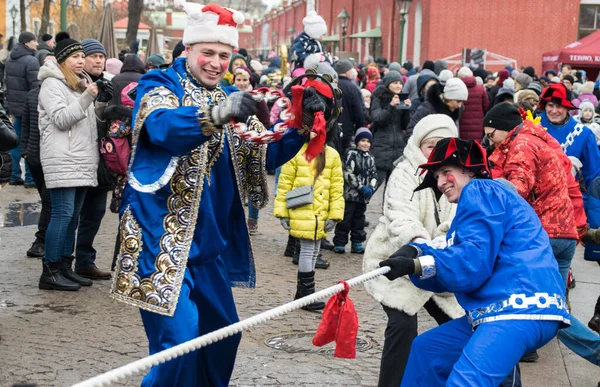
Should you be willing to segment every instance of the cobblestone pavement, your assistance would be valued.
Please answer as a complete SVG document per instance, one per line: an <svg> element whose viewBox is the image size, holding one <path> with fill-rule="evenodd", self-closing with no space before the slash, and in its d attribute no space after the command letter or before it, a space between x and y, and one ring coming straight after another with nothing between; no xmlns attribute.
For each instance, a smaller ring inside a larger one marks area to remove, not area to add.
<svg viewBox="0 0 600 387"><path fill-rule="evenodd" d="M137 309L114 301L108 295L110 281L96 281L93 286L73 293L40 291L37 285L42 266L39 260L26 258L25 253L33 240L36 226L5 227L10 224L35 222L37 192L19 187L5 187L0 194L0 249L0 387L19 382L36 383L40 386L65 386L93 376L147 355L147 343ZM305 386L373 386L377 384L381 348L386 319L381 307L359 286L349 293L356 305L360 323L359 333L362 349L354 360L334 359L330 353L319 353L310 345L311 335L320 322L320 314L303 311L293 312L244 333L231 385L236 386L288 385ZM234 289L240 319L245 318L292 300L295 289L297 267L282 255L287 236L272 215L272 204L261 215L259 225L260 233L252 238L257 266L257 288L252 290ZM541 359L536 365L522 365L524 386L595 386L600 380L600 369L585 362L554 341L540 351ZM599 268L586 261L576 273L579 283L573 295L575 312L584 322L589 319L595 298L600 292ZM323 288L361 273L362 256L354 254L337 255L325 251L325 258L331 261L330 269L317 271L317 288ZM110 266L118 217L108 211L95 244L98 253L97 264L103 270ZM270 348L264 343L286 334L296 334L285 342L300 352L291 352ZM381 191L368 209L369 233L373 230L381 211ZM436 325L426 312L420 313L419 330L426 330ZM134 376L119 384L123 386L139 385L142 376Z"/></svg>

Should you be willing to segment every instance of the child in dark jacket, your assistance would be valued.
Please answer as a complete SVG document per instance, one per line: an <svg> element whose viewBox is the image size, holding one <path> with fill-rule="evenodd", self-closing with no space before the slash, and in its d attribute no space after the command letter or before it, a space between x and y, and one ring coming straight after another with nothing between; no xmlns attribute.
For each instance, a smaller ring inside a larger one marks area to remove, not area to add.
<svg viewBox="0 0 600 387"><path fill-rule="evenodd" d="M365 224L365 214L367 205L377 186L377 171L374 158L369 152L373 137L368 128L359 128L355 134L355 140L356 148L352 148L347 151L344 164L344 189L345 209L343 221L337 224L333 241L335 252L341 254L345 253L345 246L348 242L348 237L350 233L351 253L364 253L363 243L366 239Z"/></svg>

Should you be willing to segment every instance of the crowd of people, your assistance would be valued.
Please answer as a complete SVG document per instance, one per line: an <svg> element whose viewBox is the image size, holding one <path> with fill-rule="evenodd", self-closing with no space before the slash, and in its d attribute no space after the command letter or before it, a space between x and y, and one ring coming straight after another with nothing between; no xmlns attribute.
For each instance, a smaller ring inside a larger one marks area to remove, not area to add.
<svg viewBox="0 0 600 387"><path fill-rule="evenodd" d="M73 40L66 32L38 37L28 31L10 39L0 52L3 105L0 109L0 183L38 189L42 205L38 228L27 257L43 258L39 289L73 291L115 277L111 292L114 298L140 307L152 353L237 321L230 285L253 286L255 280L250 238L259 231L259 210L268 202L265 169L275 174L274 214L289 235L285 253L298 267L296 299L315 293L315 270L329 268L321 249L362 254L364 271L390 265L391 272L364 285L388 316L380 373L379 386L443 385L461 380L478 385L520 385L518 361L537 361L537 350L555 336L581 357L600 366L600 297L587 327L568 313L566 290L573 282L569 269L578 243L586 245L586 259L600 261L594 246L600 245L600 82L587 81L585 72L567 66L539 75L532 66L491 71L479 68L448 69L443 60L389 64L385 58L339 59L326 52L320 42L328 30L323 18L311 10L292 48L288 66L274 51L266 58L253 57L237 43L238 12L212 5L183 4L191 19L220 15L201 30L191 21L168 59L158 54L143 58L136 44L113 59L96 39ZM218 345L156 367L144 378L144 385L166 385L176 374L181 385L227 385L239 341L239 334ZM111 272L97 267L94 240L108 207L120 217ZM229 124L233 120L261 133L292 125L279 141L267 144L244 142ZM376 190L383 191L383 215L367 239L365 212ZM417 314L423 307L440 326L417 338ZM303 307L311 312L325 308L321 301ZM490 360L489 347L502 354ZM201 312L210 309L215 316L206 319ZM528 295L515 305L515 294Z"/></svg>

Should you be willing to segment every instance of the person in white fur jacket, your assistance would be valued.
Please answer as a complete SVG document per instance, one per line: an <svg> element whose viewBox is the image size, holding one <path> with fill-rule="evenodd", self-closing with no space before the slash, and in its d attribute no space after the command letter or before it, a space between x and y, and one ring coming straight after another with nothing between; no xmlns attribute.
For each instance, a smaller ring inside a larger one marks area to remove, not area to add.
<svg viewBox="0 0 600 387"><path fill-rule="evenodd" d="M433 190L424 190L413 193L414 189L420 184L422 179L417 172L419 165L427 162L428 156L439 140L446 137L458 137L458 131L454 122L449 116L442 114L433 114L425 117L416 125L399 162L392 173L385 194L383 216L368 242L364 256L363 265L364 273L379 268L379 262L386 259L402 246L417 239L430 240L445 248L445 236L456 210L456 205L450 204L443 195L438 202ZM465 313L452 294L435 294L415 287L407 277L402 277L393 281L381 276L364 284L367 290L383 307L388 317L380 369L379 386L400 386L413 339L417 336L417 313L423 306L439 324L461 316Z"/></svg>

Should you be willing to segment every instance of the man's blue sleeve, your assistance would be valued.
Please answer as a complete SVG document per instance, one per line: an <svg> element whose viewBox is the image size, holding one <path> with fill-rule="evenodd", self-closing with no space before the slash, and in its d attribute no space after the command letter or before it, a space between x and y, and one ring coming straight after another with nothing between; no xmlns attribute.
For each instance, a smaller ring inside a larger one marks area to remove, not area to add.
<svg viewBox="0 0 600 387"><path fill-rule="evenodd" d="M587 188L590 187L593 180L600 175L600 151L597 145L594 134L587 126L584 130L585 138L585 142L582 148L582 156L581 160L582 166L582 171Z"/></svg>
<svg viewBox="0 0 600 387"><path fill-rule="evenodd" d="M270 143L267 148L266 165L266 170L274 170L281 166L294 157L301 149L305 142L306 136L304 135L300 135L297 130L293 129L287 131L281 140L276 142Z"/></svg>

